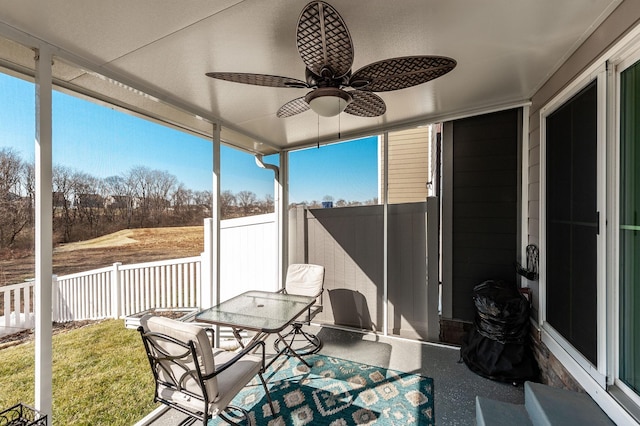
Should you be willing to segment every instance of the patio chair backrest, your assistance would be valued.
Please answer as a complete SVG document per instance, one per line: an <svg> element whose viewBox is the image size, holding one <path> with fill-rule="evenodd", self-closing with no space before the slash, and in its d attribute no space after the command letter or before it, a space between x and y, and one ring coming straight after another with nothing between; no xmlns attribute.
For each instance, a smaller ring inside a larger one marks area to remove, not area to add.
<svg viewBox="0 0 640 426"><path fill-rule="evenodd" d="M318 297L322 292L323 288L325 268L323 266L312 264L292 264L288 267L286 280L285 289L288 294L291 294Z"/></svg>
<svg viewBox="0 0 640 426"><path fill-rule="evenodd" d="M159 316L147 315L141 318L140 323L145 333L149 343L148 348L156 362L154 373L158 382L156 386L158 397L171 400L176 403L183 402L190 406L202 410L205 397L203 387L206 391L206 403L213 401L218 397L218 385L216 376L201 381L198 375L198 369L201 376L209 375L215 371L214 357L211 343L205 329L199 326ZM190 400L189 394L196 397L194 401ZM178 344L169 339L174 339L182 344ZM191 347L197 359L195 361Z"/></svg>

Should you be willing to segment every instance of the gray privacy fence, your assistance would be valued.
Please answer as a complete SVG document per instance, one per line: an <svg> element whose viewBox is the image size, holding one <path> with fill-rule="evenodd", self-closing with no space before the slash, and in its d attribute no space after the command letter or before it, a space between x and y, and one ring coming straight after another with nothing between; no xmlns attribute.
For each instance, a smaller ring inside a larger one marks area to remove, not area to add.
<svg viewBox="0 0 640 426"><path fill-rule="evenodd" d="M325 266L325 290L322 296L323 312L315 317L315 321L382 332L386 326L387 333L425 340L437 340L439 333L439 246L437 198L429 198L424 202L391 205L387 206L385 238L385 207L381 205L339 208L309 209L301 207L289 211L290 263L315 263Z"/></svg>

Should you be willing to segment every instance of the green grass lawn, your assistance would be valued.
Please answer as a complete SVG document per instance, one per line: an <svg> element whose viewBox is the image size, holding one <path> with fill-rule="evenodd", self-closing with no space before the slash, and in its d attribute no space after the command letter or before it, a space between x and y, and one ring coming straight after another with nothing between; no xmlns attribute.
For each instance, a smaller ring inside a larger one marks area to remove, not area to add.
<svg viewBox="0 0 640 426"><path fill-rule="evenodd" d="M122 320L108 320L53 336L53 423L57 425L132 425L154 409L157 405L153 403L154 384L139 332L125 328ZM0 411L19 402L34 406L34 341L0 350Z"/></svg>

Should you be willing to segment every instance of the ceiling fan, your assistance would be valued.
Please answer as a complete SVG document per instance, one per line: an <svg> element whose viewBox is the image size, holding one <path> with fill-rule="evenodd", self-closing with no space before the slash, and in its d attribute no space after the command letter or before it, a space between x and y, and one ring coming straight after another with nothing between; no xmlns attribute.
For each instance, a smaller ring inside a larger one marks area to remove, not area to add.
<svg viewBox="0 0 640 426"><path fill-rule="evenodd" d="M226 72L210 72L205 75L216 79L261 86L291 88L308 88L313 89L305 95L288 102L278 110L277 117L282 118L293 116L311 109L321 116L334 116L343 112L362 117L376 117L385 113L386 106L382 98L373 93L403 89L435 79L451 71L456 65L456 60L441 56L411 56L387 59L367 65L352 73L351 69L354 57L354 51L351 37L343 19L332 6L322 1L313 1L305 6L299 18L297 26L297 45L298 51L306 67L305 72L306 81L286 77L261 74Z"/></svg>

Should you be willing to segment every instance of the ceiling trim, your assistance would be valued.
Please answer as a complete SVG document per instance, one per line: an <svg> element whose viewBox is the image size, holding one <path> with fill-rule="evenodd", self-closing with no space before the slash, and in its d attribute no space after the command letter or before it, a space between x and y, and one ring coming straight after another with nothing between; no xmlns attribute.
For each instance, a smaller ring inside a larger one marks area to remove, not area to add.
<svg viewBox="0 0 640 426"><path fill-rule="evenodd" d="M370 128L355 132L342 133L339 138L331 138L325 137L315 141L307 141L291 145L283 149L283 152L287 152L322 145L329 145L335 143L348 141L381 134L385 132L389 132L400 131L426 125L457 120L517 108L519 108L532 105L530 100L522 100L520 101L488 106L446 114L433 116L427 116L416 119L387 126L379 126Z"/></svg>

